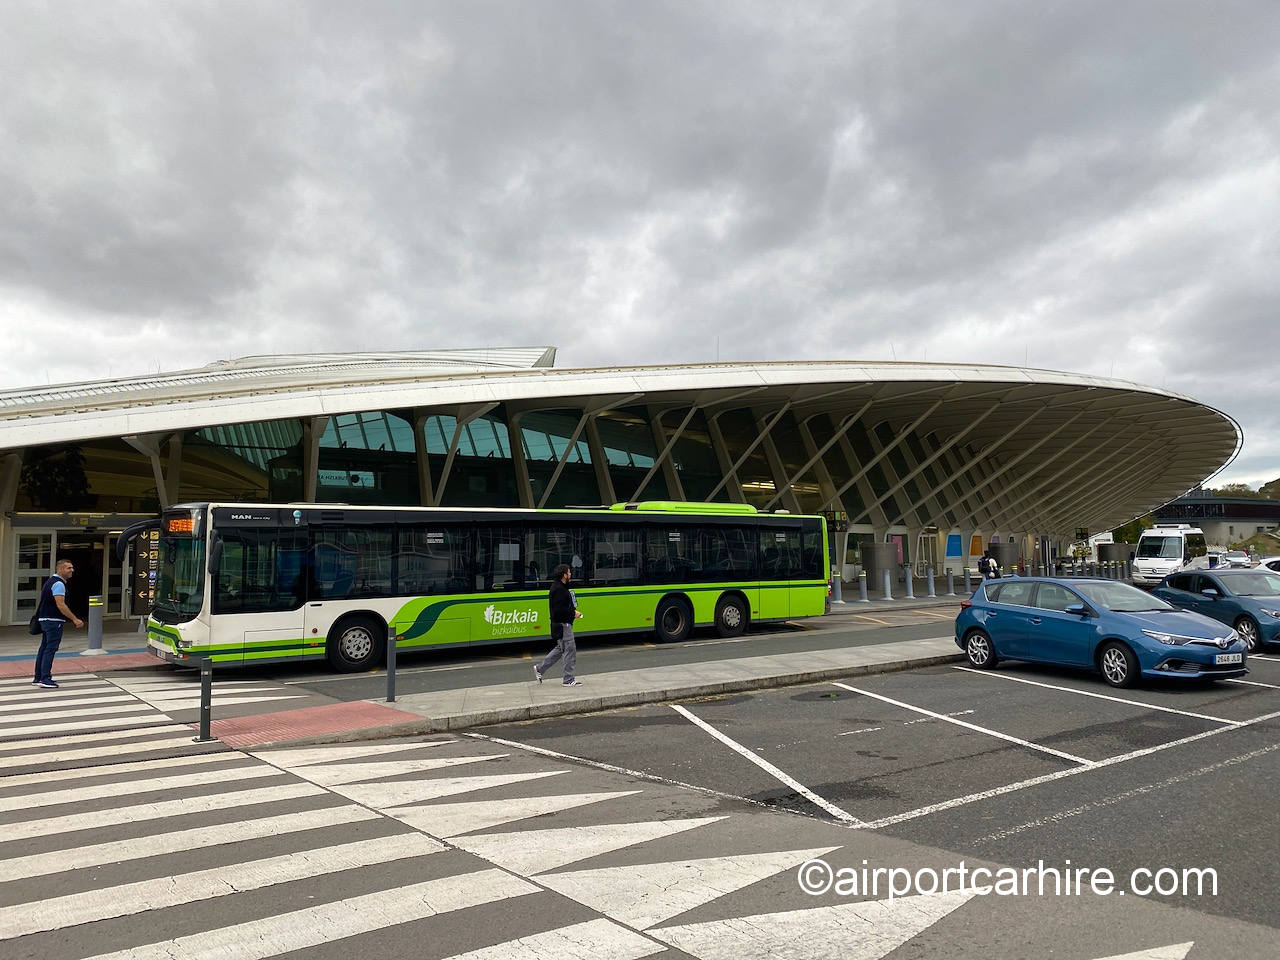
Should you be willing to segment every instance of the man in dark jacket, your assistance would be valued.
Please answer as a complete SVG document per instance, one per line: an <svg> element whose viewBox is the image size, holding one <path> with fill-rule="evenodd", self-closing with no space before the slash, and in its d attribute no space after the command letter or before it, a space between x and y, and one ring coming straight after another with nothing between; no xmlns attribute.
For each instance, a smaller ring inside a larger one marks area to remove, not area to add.
<svg viewBox="0 0 1280 960"><path fill-rule="evenodd" d="M549 593L549 603L551 635L556 645L540 663L534 667L535 678L542 683L545 672L563 658L563 685L574 686L582 684L574 675L576 659L576 645L573 633L573 621L583 616L576 608L575 599L568 587L572 574L569 565L561 564L554 569L552 576L553 580Z"/></svg>
<svg viewBox="0 0 1280 960"><path fill-rule="evenodd" d="M84 622L71 611L66 602L66 583L74 573L74 567L70 561L64 558L57 561L54 575L44 584L38 604L37 619L43 636L35 660L33 685L46 689L57 689L58 685L52 678L52 665L62 640L65 623L69 621L74 623L77 629L84 628Z"/></svg>

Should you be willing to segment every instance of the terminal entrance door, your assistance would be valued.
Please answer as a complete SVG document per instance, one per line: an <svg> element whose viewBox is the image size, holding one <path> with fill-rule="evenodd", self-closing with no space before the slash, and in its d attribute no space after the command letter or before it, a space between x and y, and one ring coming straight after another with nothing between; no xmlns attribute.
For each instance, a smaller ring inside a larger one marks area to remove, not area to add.
<svg viewBox="0 0 1280 960"><path fill-rule="evenodd" d="M53 534L49 532L18 532L15 539L17 548L13 597L14 601L9 623L25 623L35 611L43 585L53 569Z"/></svg>
<svg viewBox="0 0 1280 960"><path fill-rule="evenodd" d="M70 561L74 566L74 573L67 585L66 601L71 611L81 618L86 619L88 615L90 596L104 595L104 575L108 565L104 562L105 548L104 538L100 535L77 535L68 533L59 536L57 544L57 555Z"/></svg>

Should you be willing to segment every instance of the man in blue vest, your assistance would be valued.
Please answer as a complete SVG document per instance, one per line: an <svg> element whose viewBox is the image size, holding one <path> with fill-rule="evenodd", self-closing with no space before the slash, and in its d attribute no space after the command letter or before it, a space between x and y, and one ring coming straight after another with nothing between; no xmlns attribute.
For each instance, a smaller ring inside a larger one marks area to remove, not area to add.
<svg viewBox="0 0 1280 960"><path fill-rule="evenodd" d="M54 658L60 646L65 623L71 620L79 630L85 626L84 622L71 611L66 602L66 583L74 573L74 566L68 559L58 559L54 575L44 584L37 609L37 616L41 629L42 639L35 661L35 674L33 685L46 689L57 689L59 685L52 679L51 671Z"/></svg>

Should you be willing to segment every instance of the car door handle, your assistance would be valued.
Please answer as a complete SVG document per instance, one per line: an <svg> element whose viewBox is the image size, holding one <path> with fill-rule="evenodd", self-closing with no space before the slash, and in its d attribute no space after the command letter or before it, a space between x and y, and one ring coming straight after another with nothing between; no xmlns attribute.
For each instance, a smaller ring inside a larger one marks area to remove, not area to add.
<svg viewBox="0 0 1280 960"><path fill-rule="evenodd" d="M1036 617L1029 618L1031 624L1037 625L1041 623L1041 618Z"/></svg>

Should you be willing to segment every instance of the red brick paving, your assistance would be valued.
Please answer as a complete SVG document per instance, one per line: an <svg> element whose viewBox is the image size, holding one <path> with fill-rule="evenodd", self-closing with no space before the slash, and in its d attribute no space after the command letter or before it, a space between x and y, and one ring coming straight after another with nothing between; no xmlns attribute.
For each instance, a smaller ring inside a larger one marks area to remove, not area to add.
<svg viewBox="0 0 1280 960"><path fill-rule="evenodd" d="M52 672L54 676L105 672L113 670L158 666L163 662L149 653L109 654L92 657L82 657L74 653L69 653L55 658ZM31 660L8 661L0 662L0 678L24 677L34 675L34 656Z"/></svg>
<svg viewBox="0 0 1280 960"><path fill-rule="evenodd" d="M210 733L230 747L246 747L307 737L422 721L422 717L379 704L365 701L354 701L255 715L212 720Z"/></svg>

